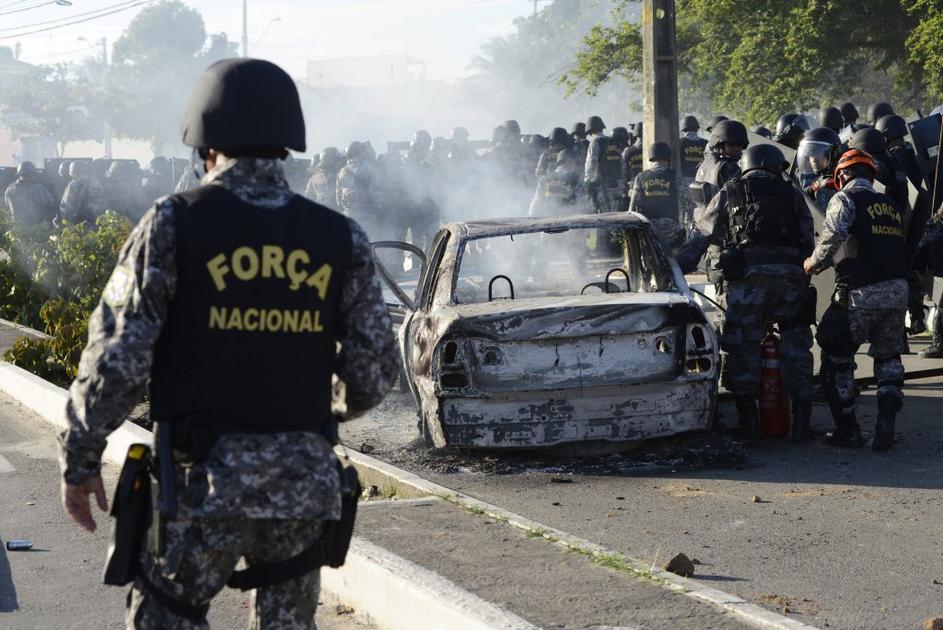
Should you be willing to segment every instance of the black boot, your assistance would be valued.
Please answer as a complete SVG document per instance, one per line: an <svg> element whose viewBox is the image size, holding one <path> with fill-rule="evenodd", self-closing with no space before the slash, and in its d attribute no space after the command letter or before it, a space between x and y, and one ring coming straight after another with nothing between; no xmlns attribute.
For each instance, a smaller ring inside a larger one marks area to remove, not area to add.
<svg viewBox="0 0 943 630"><path fill-rule="evenodd" d="M794 441L808 441L814 437L810 424L812 409L812 400L793 400L791 405L792 409L792 421L790 438Z"/></svg>
<svg viewBox="0 0 943 630"><path fill-rule="evenodd" d="M943 308L938 307L937 314L935 318L935 324L932 336L932 342L927 348L917 353L918 357L923 358L943 358Z"/></svg>
<svg viewBox="0 0 943 630"><path fill-rule="evenodd" d="M861 432L854 412L842 414L837 421L835 430L826 434L825 443L834 446L859 447L863 445Z"/></svg>
<svg viewBox="0 0 943 630"><path fill-rule="evenodd" d="M741 396L736 396L736 406L738 414L738 433L740 437L751 438L759 437L759 416L755 397Z"/></svg>
<svg viewBox="0 0 943 630"><path fill-rule="evenodd" d="M891 413L879 413L875 428L875 435L872 444L872 449L879 452L886 451L893 447L895 432L895 414Z"/></svg>

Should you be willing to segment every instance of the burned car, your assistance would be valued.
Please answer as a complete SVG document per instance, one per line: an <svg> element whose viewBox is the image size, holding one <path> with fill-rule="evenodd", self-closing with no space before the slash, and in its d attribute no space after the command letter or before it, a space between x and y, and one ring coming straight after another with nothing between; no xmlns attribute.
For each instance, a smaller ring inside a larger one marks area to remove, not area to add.
<svg viewBox="0 0 943 630"><path fill-rule="evenodd" d="M539 448L571 443L626 442L710 427L718 389L718 343L675 262L665 254L647 220L634 212L536 219L521 218L448 224L437 233L426 252L404 242L374 242L374 257L396 322L407 382L419 408L419 428L429 445L480 448Z"/></svg>

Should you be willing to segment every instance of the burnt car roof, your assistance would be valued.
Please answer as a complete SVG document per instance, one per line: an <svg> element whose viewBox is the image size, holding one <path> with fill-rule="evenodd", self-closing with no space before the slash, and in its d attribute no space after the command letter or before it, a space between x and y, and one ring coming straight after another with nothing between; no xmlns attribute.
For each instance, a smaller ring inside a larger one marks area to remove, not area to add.
<svg viewBox="0 0 943 630"><path fill-rule="evenodd" d="M649 221L641 215L633 212L616 212L618 213L588 214L567 216L534 218L530 217L501 218L464 222L450 223L443 227L454 233L459 233L466 238L473 239L515 234L519 234L566 228L644 228L650 225Z"/></svg>

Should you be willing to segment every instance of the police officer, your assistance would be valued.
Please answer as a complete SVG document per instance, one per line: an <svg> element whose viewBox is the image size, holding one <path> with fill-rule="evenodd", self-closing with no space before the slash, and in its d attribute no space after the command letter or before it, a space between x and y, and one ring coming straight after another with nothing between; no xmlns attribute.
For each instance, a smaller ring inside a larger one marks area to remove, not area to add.
<svg viewBox="0 0 943 630"><path fill-rule="evenodd" d="M588 152L589 142L587 138L587 134L586 123L582 122L576 122L571 130L571 134L575 146L579 152L581 164L585 162L586 153Z"/></svg>
<svg viewBox="0 0 943 630"><path fill-rule="evenodd" d="M837 133L829 127L819 127L808 132L800 144L797 157L798 171L800 184L803 189L816 204L823 216L831 197L839 190L834 180L834 169L841 152L841 141Z"/></svg>
<svg viewBox="0 0 943 630"><path fill-rule="evenodd" d="M797 150L800 143L809 127L808 123L804 116L794 113L782 115L777 122L775 134L773 140L790 148Z"/></svg>
<svg viewBox="0 0 943 630"><path fill-rule="evenodd" d="M908 299L907 262L904 212L889 196L876 192L872 184L879 168L871 156L861 150L848 150L837 164L835 176L842 190L832 198L814 253L803 263L807 273L816 274L834 264L836 273L836 287L832 302L818 327L817 340L823 355L822 373L827 396L837 428L826 437L829 444L856 446L863 440L856 416L855 354L862 343L870 343L868 354L874 359L874 373L877 380L878 417L872 447L880 452L893 446L896 414L903 406L902 382L904 371L900 358L905 346L904 322Z"/></svg>
<svg viewBox="0 0 943 630"><path fill-rule="evenodd" d="M670 168L671 152L669 145L663 142L657 142L650 146L648 152L652 167L639 174L631 184L629 211L638 212L650 220L655 232L670 253L674 253L684 240L684 232L679 221L681 214L681 201L683 186L674 170Z"/></svg>
<svg viewBox="0 0 943 630"><path fill-rule="evenodd" d="M29 226L44 223L52 223L56 213L56 203L51 193L45 185L40 181L39 174L33 163L27 161L20 164L16 173L16 179L4 190L4 200L10 212L14 225L21 226Z"/></svg>
<svg viewBox="0 0 943 630"><path fill-rule="evenodd" d="M136 161L120 161L116 160L109 166L103 183L104 199L104 208L114 211L129 218L136 223L148 208L148 204L157 198L145 200L145 191L141 183L141 171Z"/></svg>
<svg viewBox="0 0 943 630"><path fill-rule="evenodd" d="M782 338L780 353L784 384L792 402L792 435L794 439L806 439L811 436L812 384L813 357L811 353L815 300L802 267L802 260L811 253L814 241L812 216L799 191L781 176L788 165L781 151L772 144L759 144L746 149L742 159L743 175L725 184L696 222L696 227L678 255L678 262L684 272L692 272L709 244L723 245L720 261L726 284L726 315L721 336L721 347L726 354L722 377L724 384L735 396L741 433L752 435L758 433L758 413L756 405L760 376L760 343L770 324L778 322Z"/></svg>
<svg viewBox="0 0 943 630"><path fill-rule="evenodd" d="M561 127L556 127L551 132L549 138L549 146L541 155L536 168L535 173L538 179L551 172L553 172L557 165L559 156L562 151L568 151L568 155L572 155L574 161L579 161L579 152L576 148L573 136Z"/></svg>
<svg viewBox="0 0 943 630"><path fill-rule="evenodd" d="M870 105L867 111L869 123L873 128L882 117L896 114L893 108L888 102L878 102Z"/></svg>
<svg viewBox="0 0 943 630"><path fill-rule="evenodd" d="M184 119L183 142L198 149L208 173L195 191L159 200L132 233L89 324L89 340L66 407L68 428L60 437L64 510L84 529L95 531L89 496L107 509L100 468L106 437L119 426L149 387L151 420L172 428L175 459L177 511L153 523L162 544L142 548L140 569L128 598L128 628L206 628L205 614L212 599L224 587L241 557L275 581L255 591L250 610L252 627L313 628L319 589L319 571L300 554L317 543L326 522L340 515L340 479L332 447L322 434L332 415L332 373L346 385L346 418L355 418L380 402L398 376L398 357L365 234L355 222L290 192L279 162L290 150L305 151L304 123L297 92L288 74L270 63L250 58L214 63L199 80Z"/></svg>
<svg viewBox="0 0 943 630"><path fill-rule="evenodd" d="M73 161L69 168L70 181L65 190L60 204L59 217L74 225L83 222L94 224L95 219L103 212L104 194L103 187L99 180L90 174L90 165L83 161Z"/></svg>
<svg viewBox="0 0 943 630"><path fill-rule="evenodd" d="M715 126L722 121L729 120L727 116L719 114L712 117L705 129L708 134L712 133Z"/></svg>
<svg viewBox="0 0 943 630"><path fill-rule="evenodd" d="M377 179L375 162L371 158L364 143L357 141L350 143L346 152L347 162L338 174L336 196L337 209L357 221L372 240L384 240L388 231L386 224L381 215L380 208L376 198Z"/></svg>
<svg viewBox="0 0 943 630"><path fill-rule="evenodd" d="M914 149L905 139L909 132L905 119L895 114L885 116L878 120L875 128L883 134L886 140L888 153L896 160L897 164L904 172L917 189L924 185L924 178L920 169Z"/></svg>
<svg viewBox="0 0 943 630"><path fill-rule="evenodd" d="M867 127L860 130L854 134L848 144L849 148L867 152L875 161L877 168L876 180L884 185L886 194L892 198L900 209L906 209L909 204L909 193L906 175L897 162L887 151L887 141L883 134L875 128Z"/></svg>
<svg viewBox="0 0 943 630"><path fill-rule="evenodd" d="M633 144L624 150L622 156L622 176L626 186L636 178L644 169L643 123L641 121L633 124Z"/></svg>
<svg viewBox="0 0 943 630"><path fill-rule="evenodd" d="M614 191L616 198L616 211L625 211L628 209L629 201L627 194L627 188L629 183L623 180L623 171L621 161L621 156L632 143L632 135L626 127L617 127L613 129L609 149L610 153L618 156L620 166L619 170L620 176L618 190Z"/></svg>
<svg viewBox="0 0 943 630"><path fill-rule="evenodd" d="M619 198L624 187L620 185L622 172L621 163L621 146L604 134L605 124L599 116L591 116L586 123L590 142L584 167L584 178L595 212L610 212L618 210Z"/></svg>
<svg viewBox="0 0 943 630"><path fill-rule="evenodd" d="M578 213L584 210L581 206L584 190L582 184L582 166L579 161L579 153L572 146L560 151L553 161L550 169L539 178L536 191L529 207L528 216L535 217L559 216Z"/></svg>
<svg viewBox="0 0 943 630"><path fill-rule="evenodd" d="M694 182L689 186L689 195L694 204L693 218L695 225L713 198L728 181L740 176L741 172L738 162L744 150L749 144L746 128L738 121L726 119L718 122L713 126L707 152L696 173ZM708 247L707 273L709 282L714 283L717 295L722 302L724 293L723 274L716 266L720 252L720 246L712 243Z"/></svg>
<svg viewBox="0 0 943 630"><path fill-rule="evenodd" d="M708 143L707 139L703 138L698 134L699 128L699 122L696 117L690 115L683 118L682 133L680 142L681 160L681 180L685 191L690 184L694 182L698 167L703 160ZM681 217L683 225L688 225L693 217L686 215Z"/></svg>
<svg viewBox="0 0 943 630"><path fill-rule="evenodd" d="M341 168L345 165L345 161L336 147L330 146L324 148L320 154L319 162L315 169L306 186L305 197L327 207L336 207L337 176Z"/></svg>

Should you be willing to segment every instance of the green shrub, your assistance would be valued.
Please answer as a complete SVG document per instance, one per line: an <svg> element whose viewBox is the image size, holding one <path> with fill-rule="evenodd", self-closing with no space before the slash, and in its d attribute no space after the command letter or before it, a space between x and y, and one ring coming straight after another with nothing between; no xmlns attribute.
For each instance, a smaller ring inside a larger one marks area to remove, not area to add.
<svg viewBox="0 0 943 630"><path fill-rule="evenodd" d="M76 376L78 362L87 340L88 320L117 261L117 257L133 226L128 219L109 210L97 219L93 230L86 224L66 225L60 229L44 226L25 228L10 227L7 219L0 220L0 250L7 254L0 264L0 316L44 331L50 339L22 338L4 355L4 359L64 387Z"/></svg>

